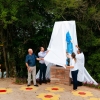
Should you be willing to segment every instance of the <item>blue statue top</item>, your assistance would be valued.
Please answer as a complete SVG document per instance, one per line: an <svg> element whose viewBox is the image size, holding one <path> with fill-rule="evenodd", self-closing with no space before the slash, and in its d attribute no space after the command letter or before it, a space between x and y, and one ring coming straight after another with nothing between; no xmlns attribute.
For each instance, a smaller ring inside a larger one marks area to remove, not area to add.
<svg viewBox="0 0 100 100"><path fill-rule="evenodd" d="M72 40L70 35L69 30L66 34L66 39L67 45L66 52L67 52L71 54L72 54L73 50L73 45L71 41Z"/></svg>

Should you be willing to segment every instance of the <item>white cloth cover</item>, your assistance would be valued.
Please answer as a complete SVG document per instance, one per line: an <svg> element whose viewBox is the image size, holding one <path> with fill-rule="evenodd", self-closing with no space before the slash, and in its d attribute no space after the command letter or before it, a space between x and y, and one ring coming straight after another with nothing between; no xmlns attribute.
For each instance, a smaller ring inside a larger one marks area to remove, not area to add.
<svg viewBox="0 0 100 100"><path fill-rule="evenodd" d="M49 62L45 64L47 65L47 69L46 76L48 78L50 78L50 68L51 64L59 65L64 67L65 69L66 61L66 49L67 45L66 40L66 33L69 31L70 34L72 39L73 46L73 50L76 54L77 50L78 49L74 46L77 45L78 45L77 38L76 30L76 26L75 21L58 21L60 22L55 22L53 30L49 44L48 48L47 48L49 51L47 55L46 55L44 59L46 61L44 62ZM98 84L89 74L85 68L84 65L81 69L81 66L79 69L81 73L78 74L78 81L90 83L92 83L96 85ZM39 71L36 76L36 78L39 78Z"/></svg>
<svg viewBox="0 0 100 100"><path fill-rule="evenodd" d="M76 49L75 45L77 45L76 29L75 21L62 21L58 22L55 22L53 30L51 37L51 38L48 48L49 52L44 59L45 59L45 61L59 65L63 66L64 68L66 64L66 50L67 46L66 39L66 34L69 30L69 32L71 36L73 42L74 40L73 50L76 54Z"/></svg>

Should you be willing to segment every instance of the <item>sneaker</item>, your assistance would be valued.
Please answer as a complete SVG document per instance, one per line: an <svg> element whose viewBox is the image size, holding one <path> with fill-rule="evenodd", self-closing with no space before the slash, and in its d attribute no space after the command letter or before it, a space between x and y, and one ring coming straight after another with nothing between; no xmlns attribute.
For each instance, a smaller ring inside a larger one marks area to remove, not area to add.
<svg viewBox="0 0 100 100"><path fill-rule="evenodd" d="M37 83L35 86L34 84L34 86L38 87Z"/></svg>

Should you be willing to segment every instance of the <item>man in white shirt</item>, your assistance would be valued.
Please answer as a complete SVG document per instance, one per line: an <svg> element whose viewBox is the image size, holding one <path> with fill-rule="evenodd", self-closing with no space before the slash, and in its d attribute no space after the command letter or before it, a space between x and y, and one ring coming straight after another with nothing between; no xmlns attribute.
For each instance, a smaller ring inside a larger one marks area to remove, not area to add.
<svg viewBox="0 0 100 100"><path fill-rule="evenodd" d="M38 57L42 59L39 61L40 67L40 71L39 80L40 86L42 83L42 75L43 77L43 82L46 83L46 76L45 78L47 66L45 65L44 58L46 56L47 52L45 50L44 52L44 47L40 47L40 52L38 53Z"/></svg>
<svg viewBox="0 0 100 100"><path fill-rule="evenodd" d="M76 57L78 69L79 69L78 76L77 80L78 78L78 85L81 86L83 81L84 81L84 66L85 60L84 59L84 55L80 48L77 46L76 47L78 48Z"/></svg>

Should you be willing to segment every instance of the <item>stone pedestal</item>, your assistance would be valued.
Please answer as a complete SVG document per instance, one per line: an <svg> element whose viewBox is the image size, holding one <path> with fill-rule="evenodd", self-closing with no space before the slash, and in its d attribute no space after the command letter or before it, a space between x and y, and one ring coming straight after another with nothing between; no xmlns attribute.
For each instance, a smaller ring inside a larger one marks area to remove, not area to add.
<svg viewBox="0 0 100 100"><path fill-rule="evenodd" d="M64 69L66 68L62 67L52 66L50 69L50 77L51 83L55 83L62 84L70 85L71 84L69 76L70 69L68 68Z"/></svg>

